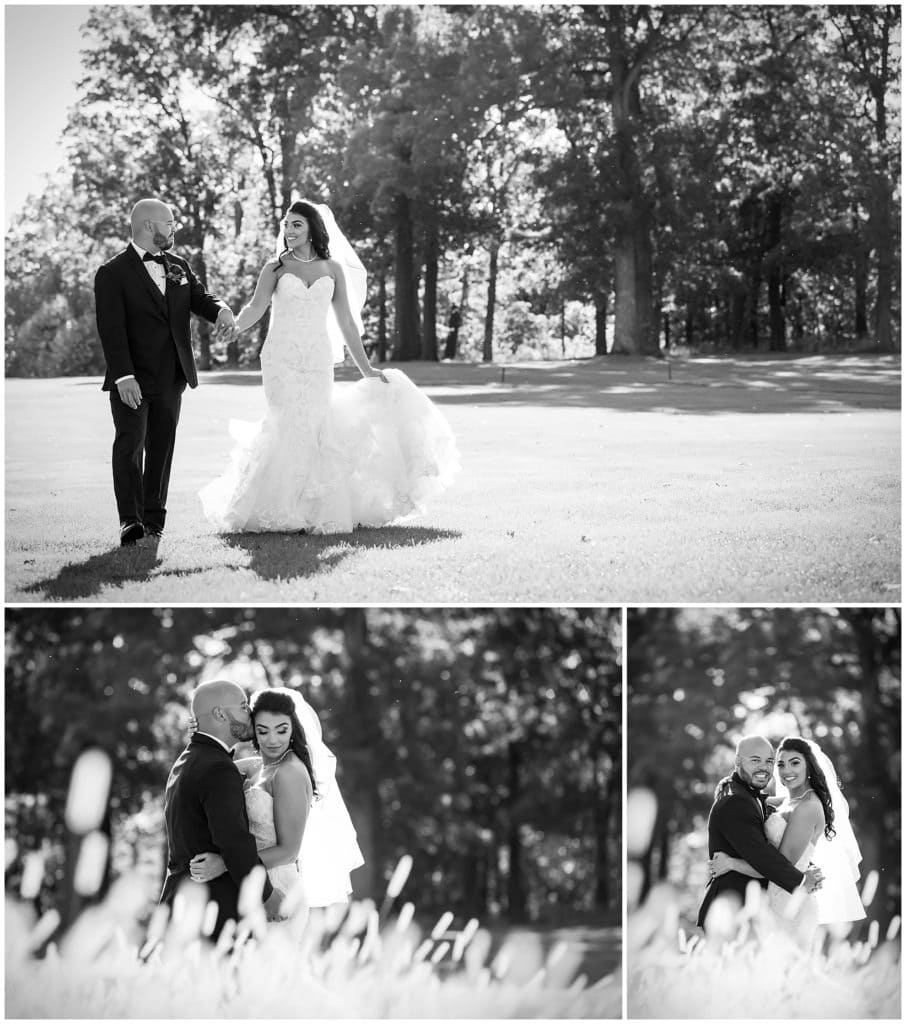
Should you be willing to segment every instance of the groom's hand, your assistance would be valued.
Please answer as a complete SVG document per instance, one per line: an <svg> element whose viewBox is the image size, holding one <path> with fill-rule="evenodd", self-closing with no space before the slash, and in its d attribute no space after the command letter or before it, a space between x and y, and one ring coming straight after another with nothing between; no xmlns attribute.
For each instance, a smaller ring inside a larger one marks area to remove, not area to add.
<svg viewBox="0 0 906 1024"><path fill-rule="evenodd" d="M119 397L123 403L134 410L138 409L142 401L142 395L140 387L137 381L134 377L129 377L118 382L116 386L118 391Z"/></svg>
<svg viewBox="0 0 906 1024"><path fill-rule="evenodd" d="M228 343L234 339L236 335L235 319L231 310L227 308L222 308L219 314L215 325L216 339L219 341Z"/></svg>
<svg viewBox="0 0 906 1024"><path fill-rule="evenodd" d="M227 869L224 860L219 854L212 852L205 852L192 858L189 865L190 875L195 882L207 882L225 873Z"/></svg>
<svg viewBox="0 0 906 1024"><path fill-rule="evenodd" d="M821 869L815 866L809 866L805 872L804 885L807 892L811 894L815 892L822 887L824 877Z"/></svg>

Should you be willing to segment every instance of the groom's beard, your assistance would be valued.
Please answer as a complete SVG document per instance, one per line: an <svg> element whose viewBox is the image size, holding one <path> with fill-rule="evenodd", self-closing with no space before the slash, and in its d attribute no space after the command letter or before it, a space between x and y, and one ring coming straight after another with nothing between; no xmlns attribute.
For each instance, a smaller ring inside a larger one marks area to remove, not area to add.
<svg viewBox="0 0 906 1024"><path fill-rule="evenodd" d="M170 249L173 245L175 240L175 233L170 235L164 235L156 231L153 236L153 242L159 249L164 250Z"/></svg>
<svg viewBox="0 0 906 1024"><path fill-rule="evenodd" d="M242 722L234 718L227 711L227 716L230 722L230 733L232 738L238 741L247 741L251 739L254 733L253 727L251 721L247 722Z"/></svg>

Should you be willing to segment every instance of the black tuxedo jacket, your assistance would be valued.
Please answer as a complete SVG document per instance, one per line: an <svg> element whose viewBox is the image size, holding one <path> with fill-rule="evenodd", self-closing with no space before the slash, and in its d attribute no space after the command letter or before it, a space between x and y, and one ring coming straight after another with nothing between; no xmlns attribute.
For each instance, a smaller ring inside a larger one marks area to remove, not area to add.
<svg viewBox="0 0 906 1024"><path fill-rule="evenodd" d="M165 815L168 844L167 874L160 901L170 904L181 882L189 877L189 862L197 854L208 851L219 853L226 864L227 872L208 883L211 898L217 903L219 911L213 938L219 934L227 919L238 920L237 904L240 885L252 868L260 864L254 839L250 834L241 776L228 752L213 739L201 734L195 734L174 764L168 779L165 794ZM266 880L263 895L266 900L272 891L271 883Z"/></svg>
<svg viewBox="0 0 906 1024"><path fill-rule="evenodd" d="M171 253L166 253L168 276L178 277L182 283L167 282L165 295L161 294L132 244L97 270L94 284L97 326L106 362L103 390L110 390L117 379L131 374L135 376L143 394L154 395L173 387L175 378L182 387L179 370L191 388L197 386L197 373L191 344L190 312L214 324L223 304L205 290L184 259Z"/></svg>
<svg viewBox="0 0 906 1024"><path fill-rule="evenodd" d="M708 823L709 857L720 851L746 861L765 877L760 880L732 871L710 880L698 916L698 926L703 926L708 910L715 899L723 893L736 892L744 902L746 886L754 879L765 889L770 880L790 893L802 882L804 875L769 843L764 833L764 819L758 799L741 784L731 780L725 792L716 800L710 811Z"/></svg>

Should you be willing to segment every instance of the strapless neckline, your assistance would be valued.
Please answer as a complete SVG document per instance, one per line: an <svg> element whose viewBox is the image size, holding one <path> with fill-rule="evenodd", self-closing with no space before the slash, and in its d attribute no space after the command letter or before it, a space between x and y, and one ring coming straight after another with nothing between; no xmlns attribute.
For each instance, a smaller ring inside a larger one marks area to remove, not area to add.
<svg viewBox="0 0 906 1024"><path fill-rule="evenodd" d="M306 291L310 291L316 285L321 281L325 280L333 282L334 279L329 275L321 275L309 284L305 282L302 278L295 274L286 272L279 278L278 285L281 281L291 279L298 281Z"/></svg>

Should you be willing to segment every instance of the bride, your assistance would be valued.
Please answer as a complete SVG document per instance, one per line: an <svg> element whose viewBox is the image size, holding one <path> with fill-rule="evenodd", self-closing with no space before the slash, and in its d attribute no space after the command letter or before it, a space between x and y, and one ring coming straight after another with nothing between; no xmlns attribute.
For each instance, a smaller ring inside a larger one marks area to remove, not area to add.
<svg viewBox="0 0 906 1024"><path fill-rule="evenodd" d="M376 371L370 364L361 341L361 311L365 297L365 270L326 207L298 200L284 216L277 256L265 263L252 298L235 319L238 332L250 329L271 306L271 321L260 357L267 409L264 420L256 425L232 421L229 428L237 444L225 474L199 491L205 516L221 532L295 531L325 534L351 531L356 526L380 526L422 509L425 501L447 488L460 464L455 439L445 419L400 370ZM344 342L364 380L333 387L333 365L344 360Z"/></svg>
<svg viewBox="0 0 906 1024"><path fill-rule="evenodd" d="M822 887L809 895L802 889L789 893L774 883L768 884L767 901L774 924L806 944L812 940L819 925L857 921L866 916L857 888L861 853L850 824L848 804L843 795L832 763L817 744L799 737L785 737L777 749L775 769L778 794L766 801L776 810L765 819L764 829L769 842L794 865L803 872L812 862L822 869L824 877ZM764 877L745 860L718 851L708 863L713 877L732 871L754 878Z"/></svg>
<svg viewBox="0 0 906 1024"><path fill-rule="evenodd" d="M316 713L298 692L281 686L258 691L251 700L253 735L251 742L259 754L234 762L245 778L244 788L250 830L273 887L283 898L299 886L306 907L322 907L347 901L352 891L349 873L364 863L347 810L335 778L337 760L321 738L321 728ZM204 883L223 874L227 867L218 853L206 852L195 856L190 863L191 878Z"/></svg>

